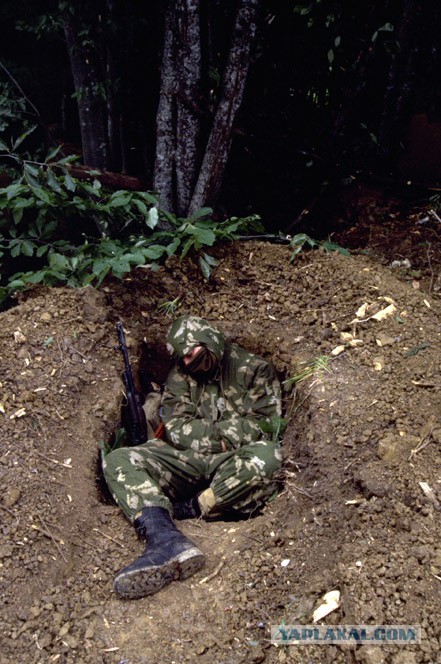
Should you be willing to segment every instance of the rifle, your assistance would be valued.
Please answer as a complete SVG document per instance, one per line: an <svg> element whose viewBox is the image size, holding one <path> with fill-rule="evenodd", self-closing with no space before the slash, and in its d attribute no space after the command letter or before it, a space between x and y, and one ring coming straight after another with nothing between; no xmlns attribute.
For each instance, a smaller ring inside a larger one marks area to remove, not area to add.
<svg viewBox="0 0 441 664"><path fill-rule="evenodd" d="M135 387L126 344L123 324L119 321L116 325L119 344L119 348L124 356L125 368L122 377L125 387L127 403L127 414L129 422L128 427L128 432L130 440L133 445L138 445L146 442L148 436L147 431L147 423L140 396Z"/></svg>

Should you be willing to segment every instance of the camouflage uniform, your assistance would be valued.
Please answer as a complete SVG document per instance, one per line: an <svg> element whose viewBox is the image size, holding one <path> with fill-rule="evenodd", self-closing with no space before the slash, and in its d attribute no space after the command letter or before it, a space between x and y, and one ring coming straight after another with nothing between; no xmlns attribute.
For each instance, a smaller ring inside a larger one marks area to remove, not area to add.
<svg viewBox="0 0 441 664"><path fill-rule="evenodd" d="M233 509L245 513L251 513L272 494L276 487L274 477L281 465L281 454L276 443L259 427L262 422L281 415L280 385L272 366L262 359L227 341L219 330L201 318L188 316L179 318L172 326L167 337L168 346L177 361L168 378L162 400L161 416L166 428L166 441L154 439L136 447L117 449L106 456L103 466L109 489L131 522L143 507L156 506L171 510L174 502L185 500L210 487L214 491L217 512ZM206 346L216 357L219 362L217 372L212 379L205 382L198 381L186 372L179 360L198 345Z"/></svg>

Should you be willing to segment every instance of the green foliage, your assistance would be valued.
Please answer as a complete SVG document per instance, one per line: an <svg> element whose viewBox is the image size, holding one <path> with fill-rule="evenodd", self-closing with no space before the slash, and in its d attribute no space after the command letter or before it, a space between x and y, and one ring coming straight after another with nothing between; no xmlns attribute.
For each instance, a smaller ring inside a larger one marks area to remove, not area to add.
<svg viewBox="0 0 441 664"><path fill-rule="evenodd" d="M346 249L333 242L329 239L325 241L316 241L306 234L302 233L294 236L289 244L293 249L290 259L291 263L295 259L296 255L300 253L304 248L321 248L328 252L336 251L344 255L349 256L350 252Z"/></svg>
<svg viewBox="0 0 441 664"><path fill-rule="evenodd" d="M305 368L297 374L286 380L282 383L286 390L290 390L295 385L314 375L318 375L321 376L324 371L330 372L330 359L328 356L322 355L309 362L307 362Z"/></svg>
<svg viewBox="0 0 441 664"><path fill-rule="evenodd" d="M167 301L163 303L158 306L158 310L162 312L167 316L174 316L179 308L181 304L181 299L178 295L174 300Z"/></svg>
<svg viewBox="0 0 441 664"><path fill-rule="evenodd" d="M271 440L277 443L279 443L283 434L286 429L287 425L287 421L283 418L279 416L272 416L269 420L265 420L259 423L261 429L265 434L269 435Z"/></svg>
<svg viewBox="0 0 441 664"><path fill-rule="evenodd" d="M32 126L9 146L0 142L1 157L11 160L19 172L15 182L0 190L0 260L7 263L10 278L7 284L0 286L0 303L15 291L34 284L79 286L90 285L99 286L108 274L121 279L135 267L144 266L154 270L159 268L159 263L174 254L184 258L191 252L197 256L204 278L209 279L218 261L204 250L223 240L232 240L250 229L260 228L257 215L244 218L233 218L220 222L212 221L212 208L202 208L187 219L177 217L159 208L156 196L150 192L121 190L112 192L105 189L96 177L96 172L89 171L90 182L72 177L70 167L76 156L59 157L59 148L53 149L42 163L19 157L15 151L32 131ZM61 239L60 220L68 239ZM81 225L85 230L81 233L71 231ZM30 269L23 271L23 261L27 261ZM22 269L14 272L14 265Z"/></svg>
<svg viewBox="0 0 441 664"><path fill-rule="evenodd" d="M103 236L116 230L120 232L130 225L136 228L139 232L145 227L153 229L158 221L157 214L150 209L158 203L156 199L150 192L140 192L118 191L111 193L104 190L94 171L86 173L92 181L80 180L71 176L70 165L77 160L76 155L57 158L61 147L55 148L49 152L44 162L33 161L19 157L15 152L34 128L34 126L21 135L10 148L4 142L0 142L1 156L14 162L20 173L17 179L10 185L0 190L0 212L4 212L0 227L3 221L12 221L15 227L23 220L28 229L31 238L46 240L49 235L53 235L59 219L75 223L82 219L93 220L99 232ZM45 236L41 238L44 229Z"/></svg>
<svg viewBox="0 0 441 664"><path fill-rule="evenodd" d="M98 443L101 453L101 459L103 460L106 455L112 451L119 448L124 446L126 442L126 431L123 427L117 430L113 440L109 441L110 442L101 441Z"/></svg>
<svg viewBox="0 0 441 664"><path fill-rule="evenodd" d="M7 82L0 81L0 135L7 131L12 132L20 123L21 131L28 131L31 125L26 113L26 101L23 97L18 95L15 88Z"/></svg>

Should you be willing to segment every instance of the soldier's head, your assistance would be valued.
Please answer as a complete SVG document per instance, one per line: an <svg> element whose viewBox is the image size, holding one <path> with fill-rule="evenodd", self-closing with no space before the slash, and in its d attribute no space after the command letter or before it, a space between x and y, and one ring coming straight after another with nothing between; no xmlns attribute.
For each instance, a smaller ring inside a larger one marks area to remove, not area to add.
<svg viewBox="0 0 441 664"><path fill-rule="evenodd" d="M221 331L204 319L193 316L182 316L173 323L167 335L167 346L171 354L176 357L184 371L198 380L211 379L216 372L223 355L225 344L225 340Z"/></svg>

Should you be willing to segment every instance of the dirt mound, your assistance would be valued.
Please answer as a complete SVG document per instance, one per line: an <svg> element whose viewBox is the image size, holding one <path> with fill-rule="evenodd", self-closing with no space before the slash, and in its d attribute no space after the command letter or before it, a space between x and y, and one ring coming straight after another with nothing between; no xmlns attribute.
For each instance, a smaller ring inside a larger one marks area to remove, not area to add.
<svg viewBox="0 0 441 664"><path fill-rule="evenodd" d="M0 453L2 537L0 556L2 663L136 664L179 662L347 662L407 664L440 662L440 631L441 547L439 542L441 406L440 296L424 292L420 282L404 267L393 269L365 256L346 256L318 251L300 254L292 264L288 247L253 242L221 247L214 252L221 262L208 285L194 264L173 259L156 274L141 269L122 282L109 282L100 290L36 289L17 306L1 315L1 356L3 369L0 390L3 431ZM260 516L245 522L184 522L183 529L207 553L207 568L184 583L174 583L156 596L133 602L121 602L111 593L114 573L141 551L133 530L109 500L100 482L98 441L107 440L120 424L122 359L116 350L115 321L124 321L130 353L141 384L146 377L162 382L168 369L163 339L174 314L199 314L220 325L231 339L273 361L283 380L302 375L294 390L286 390L285 481L276 500ZM334 589L341 591L341 607L324 620L330 624L420 624L423 638L421 646L298 647L282 648L270 644L270 624L311 623L311 613L324 593Z"/></svg>

